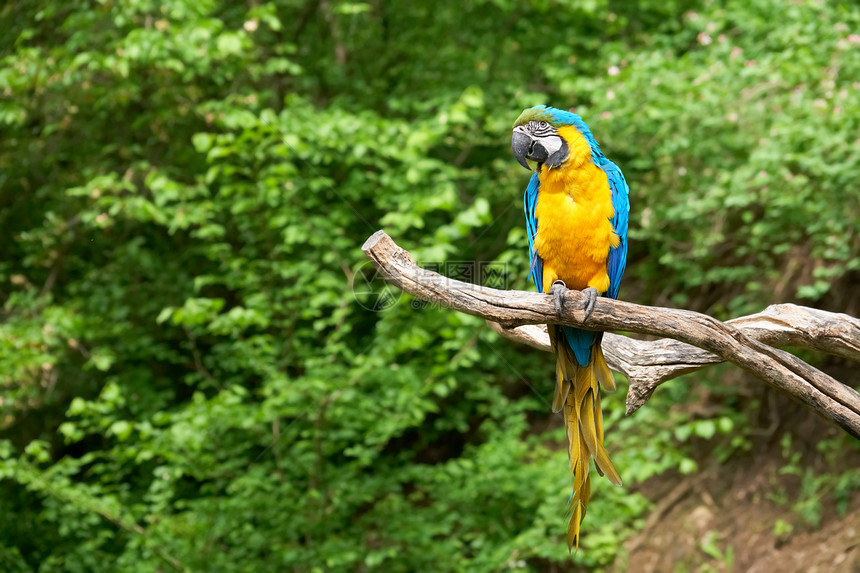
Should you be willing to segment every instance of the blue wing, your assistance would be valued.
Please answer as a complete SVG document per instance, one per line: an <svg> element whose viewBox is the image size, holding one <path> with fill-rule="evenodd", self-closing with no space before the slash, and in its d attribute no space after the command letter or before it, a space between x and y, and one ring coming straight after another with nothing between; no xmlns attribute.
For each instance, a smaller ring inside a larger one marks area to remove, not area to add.
<svg viewBox="0 0 860 573"><path fill-rule="evenodd" d="M620 240L619 247L610 248L607 264L607 270L610 280L610 286L606 296L615 299L618 294L626 264L628 245L627 237L629 214L629 188L620 169L612 162L604 158L600 165L607 175L615 214L612 220L613 227Z"/></svg>
<svg viewBox="0 0 860 573"><path fill-rule="evenodd" d="M533 281L536 286L538 292L543 292L542 284L543 260L536 254L534 246L534 241L536 236L538 223L535 212L538 194L540 184L538 174L534 173L531 178L524 194L524 208L529 246L530 269L529 276Z"/></svg>

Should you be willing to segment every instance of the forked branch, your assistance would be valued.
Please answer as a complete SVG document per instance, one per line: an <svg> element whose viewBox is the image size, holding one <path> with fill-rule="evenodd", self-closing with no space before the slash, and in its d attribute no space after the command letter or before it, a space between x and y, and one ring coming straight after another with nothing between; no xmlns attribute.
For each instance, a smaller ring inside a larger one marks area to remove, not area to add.
<svg viewBox="0 0 860 573"><path fill-rule="evenodd" d="M813 348L852 359L860 359L860 321L852 317L789 305L771 306L764 312L724 323L706 315L685 310L645 306L599 297L592 315L585 324L582 311L584 296L575 290L566 292L563 312L557 315L550 295L520 291L503 291L450 279L422 268L383 231L377 231L365 243L361 249L387 280L413 296L496 323L495 330L506 336L549 351L547 332L537 325L552 323L597 330L619 330L657 336L673 340L640 341L609 333L604 337L604 350L610 366L624 373L631 382L627 400L628 413L635 411L647 400L659 384L679 375L721 361L732 362L796 399L856 437L860 438L860 394L791 354L770 346L788 344Z"/></svg>

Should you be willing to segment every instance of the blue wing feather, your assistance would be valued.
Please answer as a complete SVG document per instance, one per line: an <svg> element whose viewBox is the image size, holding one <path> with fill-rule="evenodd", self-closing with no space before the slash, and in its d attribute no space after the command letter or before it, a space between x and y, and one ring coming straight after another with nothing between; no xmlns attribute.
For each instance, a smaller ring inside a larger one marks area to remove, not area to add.
<svg viewBox="0 0 860 573"><path fill-rule="evenodd" d="M534 243L537 232L537 227L538 223L535 212L538 194L540 184L538 174L534 173L531 178L524 194L524 207L529 247L530 269L529 276L533 281L536 286L538 292L543 292L542 284L543 262L540 256L535 252Z"/></svg>
<svg viewBox="0 0 860 573"><path fill-rule="evenodd" d="M607 270L610 280L610 286L606 296L615 299L618 294L626 264L628 245L627 237L629 216L629 188L620 169L612 162L604 158L601 162L600 166L607 175L615 214L612 220L613 227L620 240L619 247L610 248L607 264Z"/></svg>

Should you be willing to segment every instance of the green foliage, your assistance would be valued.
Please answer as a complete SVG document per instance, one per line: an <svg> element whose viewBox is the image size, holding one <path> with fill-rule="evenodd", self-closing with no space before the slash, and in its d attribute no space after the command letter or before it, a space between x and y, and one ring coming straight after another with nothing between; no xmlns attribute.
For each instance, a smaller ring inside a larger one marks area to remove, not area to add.
<svg viewBox="0 0 860 573"><path fill-rule="evenodd" d="M699 570L703 573L715 573L718 571L734 571L734 551L732 546L728 546L724 551L720 549L717 536L717 532L711 530L706 532L700 544L701 550L710 557L721 563L721 568L718 569L706 564Z"/></svg>
<svg viewBox="0 0 860 573"><path fill-rule="evenodd" d="M785 462L777 473L781 476L795 476L799 484L796 493L792 492L785 486L777 490L770 496L771 500L787 507L791 510L799 525L815 528L819 527L825 508L825 499L834 499L837 514L843 517L847 513L852 494L860 489L860 467L846 470L836 469L848 451L860 451L860 444L855 440L842 436L820 441L816 448L821 458L823 467L814 467L803 459L803 453L794 446L791 436L786 434L781 441L782 453ZM790 535L795 527L789 523L775 525L775 535Z"/></svg>
<svg viewBox="0 0 860 573"><path fill-rule="evenodd" d="M516 570L568 566L563 511L569 490L563 432L548 414L552 367L547 356L514 348L475 319L401 299L376 313L352 293L368 274L358 246L381 225L424 263L497 262L511 287L524 288L527 263L520 200L527 176L509 156L509 127L523 108L539 103L575 106L623 169L632 186L631 255L623 297L726 313L797 297L837 299L857 272L860 163L858 61L850 56L860 15L849 5L791 5L765 0L729 7L684 0L619 4L544 0L452 2L264 2L118 0L84 3L25 0L0 7L0 250L0 399L0 569L9 571ZM748 423L733 389L725 390L720 412L690 414L699 398L680 383L665 387L633 418L623 418L623 392L607 397L607 444L626 482L623 490L596 479L577 565L607 568L629 533L641 527L650 503L633 487L665 471L695 472L697 449L712 446L721 460L748 446ZM823 483L811 477L804 500L828 493L844 504L858 477L849 473ZM714 379L696 378L719 395Z"/></svg>

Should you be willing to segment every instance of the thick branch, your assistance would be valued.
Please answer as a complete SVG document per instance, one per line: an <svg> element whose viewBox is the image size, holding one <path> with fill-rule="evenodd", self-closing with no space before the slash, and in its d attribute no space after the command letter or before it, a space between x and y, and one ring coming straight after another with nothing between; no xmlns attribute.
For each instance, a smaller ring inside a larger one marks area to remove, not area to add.
<svg viewBox="0 0 860 573"><path fill-rule="evenodd" d="M415 297L495 322L509 330L522 325L560 324L596 330L621 330L675 339L697 348L676 348L683 353L683 363L663 364L676 375L721 360L732 362L803 403L856 437L860 437L860 394L788 353L769 346L750 335L756 329L772 332L776 329L764 328L763 323L776 320L766 312L737 321L752 320L752 323L736 325L722 322L702 314L684 310L644 306L600 297L587 324L582 323L584 296L575 290L566 292L564 312L557 316L551 296L520 291L503 291L450 279L418 267L406 251L398 247L388 235L379 230L364 243L362 250L387 280ZM612 364L634 380L636 372L632 369L625 372L620 364L636 364L635 358L643 354L644 344L678 344L667 341L646 342L606 335L614 343L606 347ZM840 351L856 356L859 340L849 328L842 334L833 335L837 339L845 338ZM534 330L525 330L537 346L542 340ZM792 340L807 340L802 335L795 335ZM657 365L652 360L648 367Z"/></svg>

